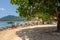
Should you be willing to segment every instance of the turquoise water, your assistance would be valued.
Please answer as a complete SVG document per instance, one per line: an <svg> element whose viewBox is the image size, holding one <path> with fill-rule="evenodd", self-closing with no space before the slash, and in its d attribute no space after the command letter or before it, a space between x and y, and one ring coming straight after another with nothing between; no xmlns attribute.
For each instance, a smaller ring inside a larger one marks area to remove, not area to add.
<svg viewBox="0 0 60 40"><path fill-rule="evenodd" d="M21 21L23 22L16 22L14 23L21 24L25 24L25 22Z"/></svg>
<svg viewBox="0 0 60 40"><path fill-rule="evenodd" d="M0 21L0 27L3 27L13 25L11 24L6 23L9 21ZM24 24L26 23L22 21L20 22L15 22L13 23L20 24Z"/></svg>

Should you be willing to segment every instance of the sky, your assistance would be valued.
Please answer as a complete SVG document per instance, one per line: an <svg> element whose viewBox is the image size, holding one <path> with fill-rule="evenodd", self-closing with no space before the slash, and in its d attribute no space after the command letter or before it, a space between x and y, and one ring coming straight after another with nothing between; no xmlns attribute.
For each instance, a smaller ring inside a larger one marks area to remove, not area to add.
<svg viewBox="0 0 60 40"><path fill-rule="evenodd" d="M0 0L0 18L4 17L5 16L11 15L18 16L18 12L17 14L16 11L17 6L15 5L10 4L10 0Z"/></svg>

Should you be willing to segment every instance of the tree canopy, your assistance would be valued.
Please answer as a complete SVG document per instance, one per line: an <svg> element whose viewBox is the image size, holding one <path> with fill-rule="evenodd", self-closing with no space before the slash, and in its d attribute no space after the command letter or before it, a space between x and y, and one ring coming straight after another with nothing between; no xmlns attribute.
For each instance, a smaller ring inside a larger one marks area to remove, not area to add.
<svg viewBox="0 0 60 40"><path fill-rule="evenodd" d="M59 4L60 0L10 0L10 3L13 4L17 5L18 7L16 11L18 14L19 12L19 15L24 17L28 19L32 19L36 17L41 18L39 17L45 18L43 17L47 18L51 17L52 16L57 16L58 9L56 8L58 8L57 4L58 2ZM49 17L47 17L47 16L48 16Z"/></svg>

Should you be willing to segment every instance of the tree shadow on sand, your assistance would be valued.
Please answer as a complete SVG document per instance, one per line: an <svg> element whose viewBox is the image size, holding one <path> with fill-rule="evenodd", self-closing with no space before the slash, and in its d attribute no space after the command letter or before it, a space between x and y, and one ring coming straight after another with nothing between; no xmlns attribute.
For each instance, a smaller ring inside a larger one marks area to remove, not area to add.
<svg viewBox="0 0 60 40"><path fill-rule="evenodd" d="M30 28L21 30L16 32L16 36L17 34L18 36L19 37L23 40L60 40L60 33L54 34L56 33L52 33L53 30L56 30L56 27L45 27L39 28L41 27L38 27L34 28Z"/></svg>

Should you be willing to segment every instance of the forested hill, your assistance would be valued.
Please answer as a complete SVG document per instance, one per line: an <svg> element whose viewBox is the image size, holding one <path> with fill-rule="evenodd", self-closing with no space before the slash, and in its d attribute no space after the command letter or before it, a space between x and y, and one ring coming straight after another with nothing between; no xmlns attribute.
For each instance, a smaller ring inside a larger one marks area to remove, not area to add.
<svg viewBox="0 0 60 40"><path fill-rule="evenodd" d="M20 21L24 20L24 18L18 17L13 15L10 15L0 18L0 21Z"/></svg>

